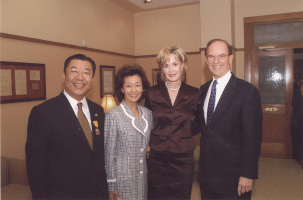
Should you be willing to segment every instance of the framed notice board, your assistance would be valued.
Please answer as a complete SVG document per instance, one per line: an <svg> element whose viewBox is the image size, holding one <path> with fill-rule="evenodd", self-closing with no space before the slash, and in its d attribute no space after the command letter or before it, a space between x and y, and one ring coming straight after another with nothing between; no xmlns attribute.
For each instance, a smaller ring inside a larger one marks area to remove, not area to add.
<svg viewBox="0 0 303 200"><path fill-rule="evenodd" d="M30 63L8 62L4 61L0 61L0 104L8 103L21 102L39 100L46 100L45 70L45 64Z"/></svg>
<svg viewBox="0 0 303 200"><path fill-rule="evenodd" d="M161 69L155 68L157 69L152 69L152 73L153 85L157 85L162 83L163 82L161 78Z"/></svg>
<svg viewBox="0 0 303 200"><path fill-rule="evenodd" d="M103 97L103 96L107 94L112 95L114 96L115 94L115 66L110 66L100 65L100 94L102 99Z"/></svg>

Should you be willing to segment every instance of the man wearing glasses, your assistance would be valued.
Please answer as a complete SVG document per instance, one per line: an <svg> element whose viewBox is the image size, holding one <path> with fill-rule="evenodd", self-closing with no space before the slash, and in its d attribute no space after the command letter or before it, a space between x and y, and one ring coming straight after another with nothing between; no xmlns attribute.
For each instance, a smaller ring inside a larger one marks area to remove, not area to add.
<svg viewBox="0 0 303 200"><path fill-rule="evenodd" d="M105 167L104 152L104 112L101 106L87 99L85 96L90 89L94 78L96 67L95 62L81 53L68 57L64 64L64 71L62 75L64 86L64 91L58 96L48 100L32 109L28 122L28 134L26 146L26 161L29 181L33 199L109 199Z"/></svg>
<svg viewBox="0 0 303 200"><path fill-rule="evenodd" d="M258 90L253 85L234 76L230 71L233 58L232 51L232 47L226 41L219 39L215 39L208 42L205 53L210 71L213 75L213 79L200 87L200 95L198 112L196 116L198 130L202 132L200 146L201 150L200 155L200 186L202 199L250 199L253 184L253 180L258 178L258 161L260 153L261 140L262 136L262 117L261 100Z"/></svg>

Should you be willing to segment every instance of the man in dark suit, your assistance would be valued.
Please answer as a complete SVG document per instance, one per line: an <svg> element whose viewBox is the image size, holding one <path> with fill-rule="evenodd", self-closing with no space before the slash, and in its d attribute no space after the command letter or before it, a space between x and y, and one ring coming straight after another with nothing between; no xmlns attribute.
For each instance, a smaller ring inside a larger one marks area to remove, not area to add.
<svg viewBox="0 0 303 200"><path fill-rule="evenodd" d="M232 52L232 48L226 41L219 39L215 39L208 42L205 53L210 71L213 75L213 79L201 86L199 101L200 105L196 119L201 132L200 173L200 186L202 199L250 199L253 182L258 176L258 163L262 134L262 113L260 96L258 90L251 84L235 77L230 71L233 58Z"/></svg>
<svg viewBox="0 0 303 200"><path fill-rule="evenodd" d="M28 124L28 134L26 146L26 159L28 175L33 199L108 199L108 188L106 178L104 155L104 112L101 106L85 98L85 96L91 87L94 77L96 66L92 59L81 54L77 54L68 58L64 64L64 71L62 75L64 84L64 91L57 97L50 99L39 105L33 108L30 114ZM79 102L83 103L82 107Z"/></svg>
<svg viewBox="0 0 303 200"><path fill-rule="evenodd" d="M299 73L295 73L294 76L294 80L295 80L293 88L293 95L301 94L300 93L300 89L301 85L300 87L301 83L300 84L301 80L301 74Z"/></svg>

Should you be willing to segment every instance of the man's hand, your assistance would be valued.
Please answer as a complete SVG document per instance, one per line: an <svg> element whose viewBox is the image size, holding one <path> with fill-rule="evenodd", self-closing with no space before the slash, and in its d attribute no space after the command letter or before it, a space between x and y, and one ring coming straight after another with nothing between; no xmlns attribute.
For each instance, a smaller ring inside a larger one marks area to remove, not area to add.
<svg viewBox="0 0 303 200"><path fill-rule="evenodd" d="M119 196L117 191L113 191L109 192L109 199L112 200L116 200L114 199L119 200L120 200Z"/></svg>
<svg viewBox="0 0 303 200"><path fill-rule="evenodd" d="M241 176L239 179L238 188L238 195L241 196L241 194L245 194L243 193L248 192L252 190L253 183L253 179L246 178Z"/></svg>

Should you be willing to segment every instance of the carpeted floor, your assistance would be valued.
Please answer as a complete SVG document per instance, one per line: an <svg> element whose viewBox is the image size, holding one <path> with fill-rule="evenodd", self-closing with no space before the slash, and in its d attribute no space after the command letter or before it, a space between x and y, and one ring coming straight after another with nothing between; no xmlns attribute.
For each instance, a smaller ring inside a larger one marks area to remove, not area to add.
<svg viewBox="0 0 303 200"><path fill-rule="evenodd" d="M303 200L303 172L302 167L298 165L296 161L292 159L287 159L269 158L261 157L259 161L259 179L255 181L254 188L253 186L252 200ZM200 198L199 183L195 180L193 184L192 195L192 200L199 200Z"/></svg>

